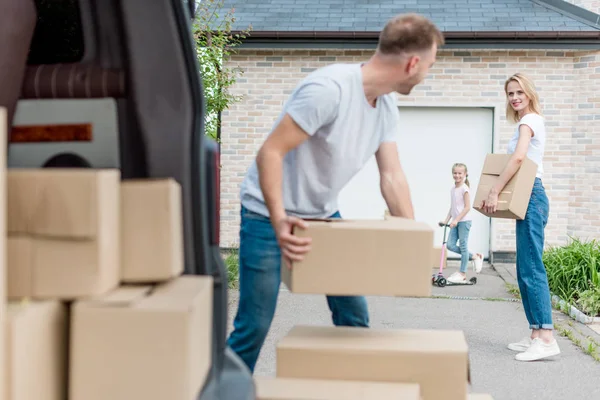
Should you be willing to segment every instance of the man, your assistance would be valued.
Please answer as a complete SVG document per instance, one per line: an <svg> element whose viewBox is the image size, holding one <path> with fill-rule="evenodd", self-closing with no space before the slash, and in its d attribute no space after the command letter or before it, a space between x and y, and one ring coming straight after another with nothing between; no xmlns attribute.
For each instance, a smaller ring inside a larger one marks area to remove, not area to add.
<svg viewBox="0 0 600 400"><path fill-rule="evenodd" d="M379 169L381 191L392 215L415 219L407 182L399 161L396 142L400 122L394 91L408 96L414 86L422 81L435 61L438 46L444 43L443 35L430 21L418 15L410 14L396 17L388 22L381 33L376 53L365 64L334 64L313 72L300 83L291 95L268 137L260 149L241 186L240 271L240 293L239 306L234 322L234 329L227 343L253 371L261 348L267 335L275 311L280 283L280 268L290 268L292 261L300 261L310 249L310 238L299 238L292 234L293 227L307 228L304 218L338 217L337 198L340 191L375 153ZM369 326L368 307L363 296L326 296L335 326Z"/></svg>

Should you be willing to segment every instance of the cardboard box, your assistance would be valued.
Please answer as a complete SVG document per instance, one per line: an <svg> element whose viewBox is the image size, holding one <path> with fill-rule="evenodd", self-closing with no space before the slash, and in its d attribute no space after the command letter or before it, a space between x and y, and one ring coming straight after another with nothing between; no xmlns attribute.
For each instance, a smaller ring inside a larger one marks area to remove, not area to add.
<svg viewBox="0 0 600 400"><path fill-rule="evenodd" d="M118 225L119 207L119 194L120 172L115 169L98 170L94 169L9 169L7 185L8 193L8 233L30 235L37 237L60 239L96 239L103 234L113 234L113 232L106 232L108 228L114 228L115 220Z"/></svg>
<svg viewBox="0 0 600 400"><path fill-rule="evenodd" d="M64 400L67 395L67 331L68 323L66 306L57 301L46 301L42 302L23 302L9 303L8 307L7 340L8 353L7 362L7 380L4 392L7 400Z"/></svg>
<svg viewBox="0 0 600 400"><path fill-rule="evenodd" d="M462 331L431 330L380 329L349 327L305 326L297 325L277 344L277 377L288 378L344 380L407 383L419 383L423 400L466 400L469 380L468 346Z"/></svg>
<svg viewBox="0 0 600 400"><path fill-rule="evenodd" d="M121 185L121 254L122 282L133 283L161 282L182 274L184 268L183 251L183 239L181 187L174 179L147 179L124 181Z"/></svg>
<svg viewBox="0 0 600 400"><path fill-rule="evenodd" d="M438 268L439 270L440 262L440 261L442 257L442 247L435 247L435 245L433 249L432 256L433 260L432 265L433 268ZM447 261L448 249L445 250L445 251L443 263L443 269L447 269Z"/></svg>
<svg viewBox="0 0 600 400"><path fill-rule="evenodd" d="M468 395L468 400L493 400L493 398L491 395L487 394L474 394L472 393Z"/></svg>
<svg viewBox="0 0 600 400"><path fill-rule="evenodd" d="M106 293L118 285L120 276L120 253L119 170L16 169L8 172L8 217L9 221L8 256L8 298L31 297L41 299L50 298L69 299Z"/></svg>
<svg viewBox="0 0 600 400"><path fill-rule="evenodd" d="M256 387L257 400L368 400L387 399L420 400L420 390L418 384L407 384L376 382L367 382L332 380L300 379L289 378L258 377L254 379Z"/></svg>
<svg viewBox="0 0 600 400"><path fill-rule="evenodd" d="M213 279L209 276L183 276L156 286L123 286L104 296L76 302L72 308L70 370L70 400L129 400L133 399L156 400L194 400L205 381L212 359L211 343L213 324Z"/></svg>
<svg viewBox="0 0 600 400"><path fill-rule="evenodd" d="M312 238L311 251L306 255L303 261L294 263L291 271L282 264L281 272L282 280L291 292L298 293L337 295L367 295L427 297L431 295L431 261L430 257L433 240L433 230L426 224L407 219L390 217L386 220L326 220L310 221L307 230L295 229L294 233L299 236Z"/></svg>
<svg viewBox="0 0 600 400"><path fill-rule="evenodd" d="M7 115L5 107L0 107L0 254L3 255L0 259L0 388L2 388L6 387L5 377L6 353L5 343L6 313L6 238L6 216L7 212L6 207L6 163L7 123ZM0 396L0 400L6 400L4 391L0 389Z"/></svg>
<svg viewBox="0 0 600 400"><path fill-rule="evenodd" d="M491 188L506 166L511 157L509 154L488 154L485 160L482 172L473 203L473 207L481 213L489 217L511 219L524 219L528 206L532 190L538 167L534 162L527 158L524 159L519 169L506 185L499 195L498 200L497 211L492 214L485 212L480 206L487 197Z"/></svg>
<svg viewBox="0 0 600 400"><path fill-rule="evenodd" d="M106 235L106 240L90 241L69 241L35 238L24 236L8 236L7 275L7 294L9 299L18 299L24 297L29 297L37 299L57 299L68 300L106 293L118 286L119 280L119 260L118 245Z"/></svg>

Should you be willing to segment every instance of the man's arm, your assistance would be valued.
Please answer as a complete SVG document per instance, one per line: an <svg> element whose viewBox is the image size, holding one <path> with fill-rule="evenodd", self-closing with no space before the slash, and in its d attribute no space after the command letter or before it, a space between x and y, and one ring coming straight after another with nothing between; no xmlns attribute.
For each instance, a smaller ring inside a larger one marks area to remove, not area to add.
<svg viewBox="0 0 600 400"><path fill-rule="evenodd" d="M287 113L272 133L266 140L260 149L257 155L257 163L259 175L259 180L265 201L267 207L273 224L286 217L283 201L282 189L283 159L288 152L297 147L310 137Z"/></svg>
<svg viewBox="0 0 600 400"><path fill-rule="evenodd" d="M286 214L283 196L283 161L288 152L299 146L317 132L319 128L331 122L336 117L339 104L340 89L328 79L324 79L306 84L299 88L295 95L288 103L286 107L286 113L261 147L257 155L257 164L260 186L278 242L288 268L290 267L289 260L298 261L303 260L303 255L310 250L310 238L301 238L293 234L293 227L307 228L306 222L298 218Z"/></svg>
<svg viewBox="0 0 600 400"><path fill-rule="evenodd" d="M376 158L380 175L380 184L381 192L386 202L392 216L396 216L414 219L414 212L408 184L400 163L396 142L383 142L376 153Z"/></svg>

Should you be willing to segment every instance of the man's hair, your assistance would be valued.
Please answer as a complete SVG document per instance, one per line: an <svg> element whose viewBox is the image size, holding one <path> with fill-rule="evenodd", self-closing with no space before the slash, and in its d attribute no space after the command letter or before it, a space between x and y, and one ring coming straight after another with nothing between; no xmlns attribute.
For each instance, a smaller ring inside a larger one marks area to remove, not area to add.
<svg viewBox="0 0 600 400"><path fill-rule="evenodd" d="M379 37L378 50L381 54L388 55L398 55L403 53L423 51L431 49L435 43L439 47L444 44L444 36L433 22L420 15L414 14L403 14L395 17L388 21L384 28L381 32Z"/></svg>

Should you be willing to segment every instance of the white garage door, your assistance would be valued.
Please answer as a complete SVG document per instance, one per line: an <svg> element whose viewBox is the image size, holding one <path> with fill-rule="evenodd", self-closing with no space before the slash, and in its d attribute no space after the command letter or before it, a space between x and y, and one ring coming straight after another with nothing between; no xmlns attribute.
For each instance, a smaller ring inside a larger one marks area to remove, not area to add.
<svg viewBox="0 0 600 400"><path fill-rule="evenodd" d="M442 246L443 230L436 223L446 217L450 205L450 190L453 184L451 168L455 162L463 162L468 166L473 201L486 154L492 151L493 135L494 110L483 108L435 107L413 107L401 106L400 111L402 124L399 128L401 132L398 147L401 163L409 181L416 219L427 223L435 229L434 245ZM379 174L374 156L368 163L341 192L339 199L340 212L344 218L371 218L380 219L387 207L381 195L379 187ZM481 252L486 258L489 254L490 219L472 209L473 223L469 239L470 252ZM450 258L460 258L455 253L449 253Z"/></svg>

